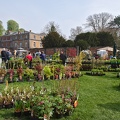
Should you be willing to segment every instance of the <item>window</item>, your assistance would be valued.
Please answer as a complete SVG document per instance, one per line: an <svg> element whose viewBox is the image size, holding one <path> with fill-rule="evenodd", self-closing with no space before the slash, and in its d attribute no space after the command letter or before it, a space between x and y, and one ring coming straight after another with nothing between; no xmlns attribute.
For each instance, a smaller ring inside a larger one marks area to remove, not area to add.
<svg viewBox="0 0 120 120"><path fill-rule="evenodd" d="M13 47L11 42L10 45L12 47Z"/></svg>
<svg viewBox="0 0 120 120"><path fill-rule="evenodd" d="M12 36L11 35L10 40L12 40Z"/></svg>
<svg viewBox="0 0 120 120"><path fill-rule="evenodd" d="M20 43L20 48L22 48L22 43Z"/></svg>
<svg viewBox="0 0 120 120"><path fill-rule="evenodd" d="M17 39L17 36L15 36L15 39Z"/></svg>
<svg viewBox="0 0 120 120"><path fill-rule="evenodd" d="M15 47L17 47L17 43L15 43Z"/></svg>
<svg viewBox="0 0 120 120"><path fill-rule="evenodd" d="M34 41L33 47L36 47L36 43Z"/></svg>
<svg viewBox="0 0 120 120"><path fill-rule="evenodd" d="M42 43L40 43L40 49L42 47Z"/></svg>
<svg viewBox="0 0 120 120"><path fill-rule="evenodd" d="M25 37L27 40L28 36L28 35L26 35Z"/></svg>
<svg viewBox="0 0 120 120"><path fill-rule="evenodd" d="M34 39L36 39L36 36L34 34Z"/></svg>
<svg viewBox="0 0 120 120"><path fill-rule="evenodd" d="M25 46L26 48L28 44L26 43L28 42L25 42Z"/></svg>
<svg viewBox="0 0 120 120"><path fill-rule="evenodd" d="M20 35L20 39L22 39L22 35Z"/></svg>

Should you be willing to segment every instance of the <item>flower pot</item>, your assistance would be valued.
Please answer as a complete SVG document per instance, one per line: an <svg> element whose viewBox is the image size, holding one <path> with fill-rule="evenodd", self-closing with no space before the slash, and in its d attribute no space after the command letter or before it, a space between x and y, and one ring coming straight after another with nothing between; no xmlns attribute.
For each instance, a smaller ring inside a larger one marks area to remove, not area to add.
<svg viewBox="0 0 120 120"><path fill-rule="evenodd" d="M3 104L0 104L0 109L4 108L3 107Z"/></svg>
<svg viewBox="0 0 120 120"><path fill-rule="evenodd" d="M13 104L11 103L7 104L4 104L5 108L8 108L6 109L11 108L13 107Z"/></svg>
<svg viewBox="0 0 120 120"><path fill-rule="evenodd" d="M31 115L31 111L29 110L24 110L23 113L24 116L30 116Z"/></svg>
<svg viewBox="0 0 120 120"><path fill-rule="evenodd" d="M22 81L22 75L19 75L19 81Z"/></svg>
<svg viewBox="0 0 120 120"><path fill-rule="evenodd" d="M14 111L14 114L16 117L20 117L22 113L21 111Z"/></svg>

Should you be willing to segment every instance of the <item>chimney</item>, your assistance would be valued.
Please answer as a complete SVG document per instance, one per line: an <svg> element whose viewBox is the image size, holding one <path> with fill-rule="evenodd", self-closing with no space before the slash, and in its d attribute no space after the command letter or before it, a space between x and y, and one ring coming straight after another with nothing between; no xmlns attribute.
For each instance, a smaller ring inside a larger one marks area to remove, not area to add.
<svg viewBox="0 0 120 120"><path fill-rule="evenodd" d="M30 31L31 33L31 30Z"/></svg>

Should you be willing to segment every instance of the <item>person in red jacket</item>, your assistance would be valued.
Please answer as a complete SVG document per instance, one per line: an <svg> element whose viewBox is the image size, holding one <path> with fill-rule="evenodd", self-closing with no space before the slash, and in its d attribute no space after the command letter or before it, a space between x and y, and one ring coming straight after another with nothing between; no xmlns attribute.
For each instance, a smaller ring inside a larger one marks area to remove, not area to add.
<svg viewBox="0 0 120 120"><path fill-rule="evenodd" d="M29 52L27 56L26 54L26 58L28 59L30 70L32 67L32 60L33 58L30 52Z"/></svg>

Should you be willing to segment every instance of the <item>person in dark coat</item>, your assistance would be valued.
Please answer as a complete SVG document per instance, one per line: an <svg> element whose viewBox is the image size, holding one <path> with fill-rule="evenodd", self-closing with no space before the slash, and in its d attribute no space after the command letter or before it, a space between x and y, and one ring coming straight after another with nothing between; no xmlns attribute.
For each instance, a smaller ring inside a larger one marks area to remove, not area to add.
<svg viewBox="0 0 120 120"><path fill-rule="evenodd" d="M46 55L43 50L40 55L40 57L42 61L42 63L45 63Z"/></svg>
<svg viewBox="0 0 120 120"><path fill-rule="evenodd" d="M65 54L64 55L63 51L61 51L60 56L60 60L62 60L62 64L65 65L65 62L67 58Z"/></svg>
<svg viewBox="0 0 120 120"><path fill-rule="evenodd" d="M2 62L6 62L7 60L7 53L4 47L3 50L2 49L1 54Z"/></svg>
<svg viewBox="0 0 120 120"><path fill-rule="evenodd" d="M10 59L12 56L12 54L8 48L8 51L6 51L7 56L7 60L11 60Z"/></svg>

